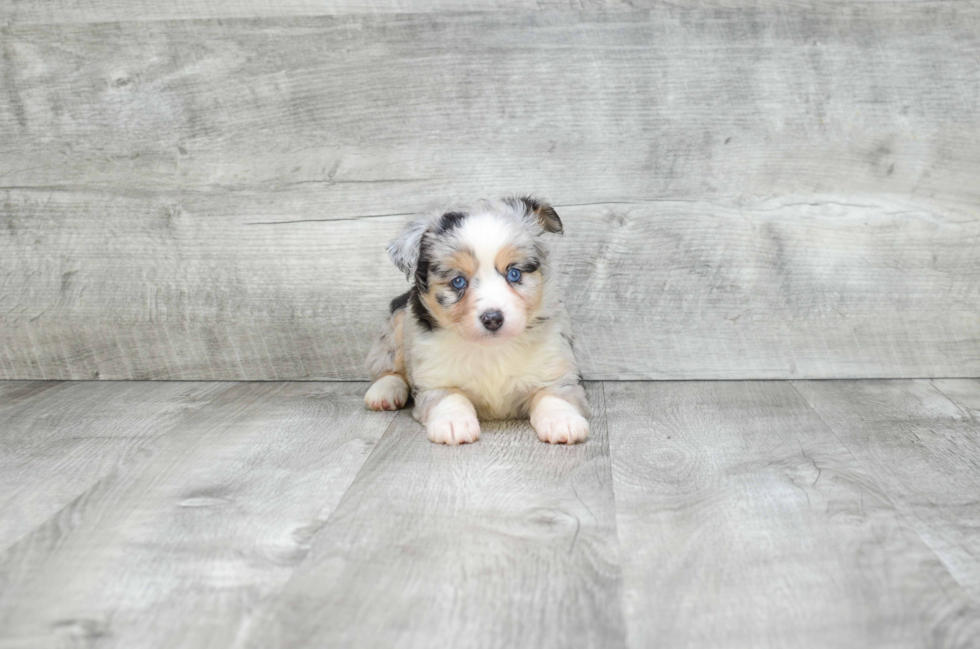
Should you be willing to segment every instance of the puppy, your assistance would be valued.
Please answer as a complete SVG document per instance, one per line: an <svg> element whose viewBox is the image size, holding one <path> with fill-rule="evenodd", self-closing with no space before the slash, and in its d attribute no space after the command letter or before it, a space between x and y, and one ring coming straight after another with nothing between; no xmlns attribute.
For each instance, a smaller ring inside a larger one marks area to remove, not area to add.
<svg viewBox="0 0 980 649"><path fill-rule="evenodd" d="M388 248L389 257L413 282L409 291L391 301L389 318L367 361L372 383L364 400L373 411L403 408L411 394L414 400L414 417L426 427L430 441L451 445L476 442L480 437L479 419L529 418L540 440L554 444L573 444L587 440L589 407L574 358L569 320L557 292L557 279L549 272L546 234L563 232L561 219L550 205L528 197L481 201L471 206L420 218L409 223Z"/></svg>

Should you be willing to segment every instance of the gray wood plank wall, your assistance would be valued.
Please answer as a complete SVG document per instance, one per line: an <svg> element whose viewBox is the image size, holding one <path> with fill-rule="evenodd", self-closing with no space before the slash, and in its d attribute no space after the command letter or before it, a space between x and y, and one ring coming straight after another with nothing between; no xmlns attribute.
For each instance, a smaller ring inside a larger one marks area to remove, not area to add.
<svg viewBox="0 0 980 649"><path fill-rule="evenodd" d="M568 305L576 323L584 375L596 379L951 377L980 376L980 6L965 2L824 4L710 3L686 8L651 2L645 11L513 11L523 3L345 3L328 17L302 3L260 3L145 3L146 14L110 0L82 3L5 2L0 22L0 378L347 379L365 377L361 362L390 299L405 283L385 257L383 245L410 213L448 201L522 191L534 191L558 204L568 229L560 244ZM391 8L429 13L373 13Z"/></svg>

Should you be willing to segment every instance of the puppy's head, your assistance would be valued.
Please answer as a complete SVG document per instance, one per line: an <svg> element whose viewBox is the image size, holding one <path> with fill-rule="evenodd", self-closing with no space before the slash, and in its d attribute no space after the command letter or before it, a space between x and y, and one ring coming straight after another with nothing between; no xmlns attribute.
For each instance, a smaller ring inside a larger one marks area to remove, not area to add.
<svg viewBox="0 0 980 649"><path fill-rule="evenodd" d="M394 263L410 277L414 277L411 306L415 318L424 329L447 328L469 341L490 344L518 336L537 320L543 307L547 281L546 248L541 238L544 233L562 233L562 223L550 205L528 197L479 202L473 206L422 218L408 224L400 236L389 245L388 252Z"/></svg>

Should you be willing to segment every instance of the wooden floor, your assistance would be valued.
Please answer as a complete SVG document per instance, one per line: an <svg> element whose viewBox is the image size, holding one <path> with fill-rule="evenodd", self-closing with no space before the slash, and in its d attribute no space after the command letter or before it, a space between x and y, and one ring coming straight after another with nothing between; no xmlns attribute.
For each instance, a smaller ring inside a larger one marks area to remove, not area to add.
<svg viewBox="0 0 980 649"><path fill-rule="evenodd" d="M362 407L363 383L0 382L0 647L835 647L980 647L980 380L904 380L789 382L607 382L588 385L594 411L592 439L585 445L562 449L539 443L525 422L487 422L481 443L454 448L430 444L407 413L371 413Z"/></svg>

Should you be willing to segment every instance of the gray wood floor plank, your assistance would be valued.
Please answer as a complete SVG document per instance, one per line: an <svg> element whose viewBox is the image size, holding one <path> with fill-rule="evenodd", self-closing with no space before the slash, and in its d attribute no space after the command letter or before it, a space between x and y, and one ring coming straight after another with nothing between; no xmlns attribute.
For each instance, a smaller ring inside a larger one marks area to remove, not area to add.
<svg viewBox="0 0 980 649"><path fill-rule="evenodd" d="M0 407L0 549L6 548L41 524L88 489L106 474L135 459L154 438L169 431L185 417L207 404L230 385L209 383L117 383L75 382L55 384L21 384L22 394L36 393L31 399L22 401L17 409Z"/></svg>
<svg viewBox="0 0 980 649"><path fill-rule="evenodd" d="M960 584L980 603L980 417L980 381L944 381L937 385L924 381L855 382L801 382L793 384L874 478L923 538L943 561Z"/></svg>
<svg viewBox="0 0 980 649"><path fill-rule="evenodd" d="M253 612L283 583L307 551L310 539L332 510L394 415L364 410L362 384L236 384L143 450L143 461L112 472L0 556L0 646L62 646L72 641L117 648L233 646L239 634L247 634Z"/></svg>
<svg viewBox="0 0 980 649"><path fill-rule="evenodd" d="M27 404L39 398L46 392L61 385L61 381L8 381L0 380L0 414L6 414L15 409L23 408ZM0 427L0 436L5 430Z"/></svg>
<svg viewBox="0 0 980 649"><path fill-rule="evenodd" d="M588 379L639 379L948 376L980 374L980 294L979 213L929 199L868 197L858 202L841 196L811 205L812 197L733 201L671 201L558 207L567 233L554 241L560 253L565 300L576 330L580 368ZM16 191L7 203L17 234L0 240L0 255L14 279L0 299L0 371L9 377L81 379L365 379L364 361L392 298L407 287L403 276L388 260L383 246L400 228L405 216L302 222L320 209L317 196L285 192L280 206L268 201L248 207L241 196L221 207L217 195L193 195L174 213L175 196L154 198ZM81 246L87 254L62 265L64 251Z"/></svg>
<svg viewBox="0 0 980 649"><path fill-rule="evenodd" d="M864 469L789 384L768 382L609 383L605 385L628 635L631 646L700 647L969 647L980 643L980 610Z"/></svg>
<svg viewBox="0 0 980 649"><path fill-rule="evenodd" d="M484 422L482 440L474 445L452 448L428 443L421 428L403 412L383 438L286 587L268 618L255 626L248 647L619 647L624 642L619 593L620 578L602 394L599 385L588 387L594 411L589 443L565 449L540 443L526 422Z"/></svg>
<svg viewBox="0 0 980 649"><path fill-rule="evenodd" d="M0 647L434 646L937 647L975 647L980 639L980 607L976 587L980 380L921 381L608 383L588 385L595 413L590 444L563 450L538 443L525 423L488 423L479 445L453 449L431 445L408 415L368 413L360 402L365 384L0 383L0 494L25 501L33 516L77 492L77 496L0 554ZM6 502L0 509L0 527L21 511Z"/></svg>
<svg viewBox="0 0 980 649"><path fill-rule="evenodd" d="M980 379L934 379L930 381L933 386L963 409L965 416L975 422L980 422Z"/></svg>

